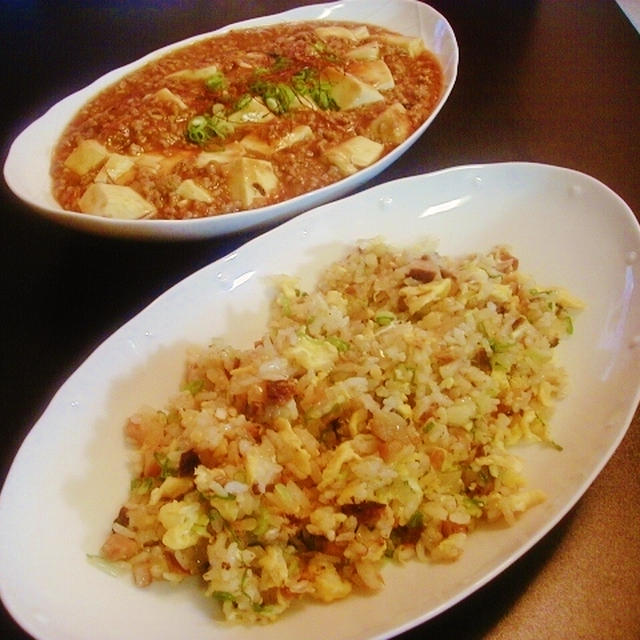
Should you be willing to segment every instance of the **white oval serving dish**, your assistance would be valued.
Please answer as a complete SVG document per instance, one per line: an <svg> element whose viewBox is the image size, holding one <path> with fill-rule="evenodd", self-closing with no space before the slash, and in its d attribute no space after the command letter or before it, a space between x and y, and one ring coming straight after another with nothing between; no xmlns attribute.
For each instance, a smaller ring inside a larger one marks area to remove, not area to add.
<svg viewBox="0 0 640 640"><path fill-rule="evenodd" d="M469 595L520 557L570 510L607 462L624 435L640 397L640 228L629 207L601 182L576 171L537 164L507 163L461 167L387 183L303 214L262 235L177 284L107 339L61 387L20 448L0 495L0 595L9 611L37 640L119 640L129 638L212 640L279 640L284 637L324 640L330 628L332 640L385 639L427 620ZM549 500L525 513L512 528L480 529L470 535L463 558L452 564L409 563L385 568L383 591L371 596L353 596L327 606L304 603L272 625L251 628L226 626L212 620L213 603L185 585L153 585L147 589L136 589L128 575L116 579L95 568L85 556L97 552L127 491L129 480L122 427L126 418L144 403L159 407L178 387L188 344L205 344L216 335L238 346L247 346L262 333L266 322L270 276L281 273L304 274L303 286L308 286L320 270L358 240L378 236L399 247L426 236L437 240L440 253L451 255L490 249L494 244L509 244L523 269L543 285L564 286L587 303L575 322L575 334L559 346L559 359L570 375L570 393L560 404L549 428L564 450L532 446L518 448L530 485L546 491Z"/></svg>
<svg viewBox="0 0 640 640"><path fill-rule="evenodd" d="M459 53L454 33L445 18L428 5L416 0L347 0L301 7L277 14L248 20L225 27L215 32L201 34L159 49L138 60L104 75L85 88L60 101L18 135L10 148L4 168L5 180L12 191L38 213L57 222L83 231L107 235L144 239L176 240L181 239L202 239L274 224L318 205L345 195L380 173L409 149L432 122L448 98L456 79ZM410 137L374 164L338 182L280 203L256 209L192 220L120 220L63 210L51 193L50 161L54 146L68 123L84 103L123 76L172 50L233 28L246 28L287 21L315 20L316 19L356 21L377 24L406 35L420 37L439 60L443 70L443 93L432 114Z"/></svg>

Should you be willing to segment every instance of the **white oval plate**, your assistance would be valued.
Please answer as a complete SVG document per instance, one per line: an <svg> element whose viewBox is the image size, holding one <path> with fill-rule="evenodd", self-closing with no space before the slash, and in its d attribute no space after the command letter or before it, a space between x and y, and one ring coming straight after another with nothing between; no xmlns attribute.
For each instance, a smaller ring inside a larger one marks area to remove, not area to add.
<svg viewBox="0 0 640 640"><path fill-rule="evenodd" d="M409 149L432 122L448 98L456 79L459 53L454 33L445 18L426 4L413 0L348 0L297 8L280 14L243 21L211 33L202 34L162 48L132 63L108 73L85 88L63 99L25 129L12 144L4 168L5 180L12 191L22 200L40 214L62 224L93 233L142 239L176 240L181 239L204 239L276 223L316 206L345 195L380 173ZM312 19L347 20L381 25L406 35L420 37L440 61L443 71L443 94L429 118L405 141L374 164L338 182L280 203L256 209L205 218L188 220L118 220L63 210L52 195L50 169L52 151L67 124L84 103L123 76L172 50L234 28L246 28L287 21L314 20Z"/></svg>
<svg viewBox="0 0 640 640"><path fill-rule="evenodd" d="M629 207L614 193L595 179L574 171L537 164L509 163L457 168L391 182L302 214L252 241L176 285L105 341L63 385L21 446L0 496L0 596L17 621L39 640L119 640L126 638L234 640L326 639L329 628L333 640L384 639L428 619L457 602L497 575L549 531L582 495L617 447L629 424L640 395L640 229ZM521 261L521 267L543 285L564 285L588 304L575 322L575 334L560 346L559 358L568 368L572 388L551 422L553 437L565 450L531 446L520 449L531 484L547 492L549 500L529 511L511 528L475 531L469 538L465 554L457 563L442 565L413 563L385 568L386 587L377 595L351 597L327 606L305 603L271 626L251 628L224 626L211 620L214 603L184 585L155 585L145 590L134 588L128 575L116 579L91 566L84 555L97 552L127 491L129 480L122 427L127 416L146 403L159 407L177 389L188 344L205 344L215 335L244 347L262 334L265 324L271 274L302 274L307 287L321 267L340 256L356 240L380 235L394 245L411 243L424 236L438 239L440 252L451 255L490 249L495 243L508 243Z"/></svg>

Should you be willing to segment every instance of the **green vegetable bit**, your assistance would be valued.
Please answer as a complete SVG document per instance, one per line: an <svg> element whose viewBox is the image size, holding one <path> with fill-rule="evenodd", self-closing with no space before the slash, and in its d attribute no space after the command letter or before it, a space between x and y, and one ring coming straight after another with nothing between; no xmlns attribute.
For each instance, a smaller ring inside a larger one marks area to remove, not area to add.
<svg viewBox="0 0 640 640"><path fill-rule="evenodd" d="M130 487L131 492L142 494L150 492L154 487L154 482L153 478L149 477L139 477L131 480Z"/></svg>
<svg viewBox="0 0 640 640"><path fill-rule="evenodd" d="M237 599L235 595L229 592L225 591L213 591L211 595L217 600L221 602L228 601L235 602Z"/></svg>
<svg viewBox="0 0 640 640"><path fill-rule="evenodd" d="M420 528L424 526L424 516L422 512L416 510L413 514L407 523L408 528Z"/></svg>
<svg viewBox="0 0 640 640"><path fill-rule="evenodd" d="M252 99L252 95L249 93L245 93L239 98L231 111L233 112L238 111L244 108L250 103Z"/></svg>
<svg viewBox="0 0 640 640"><path fill-rule="evenodd" d="M563 446L553 440L549 440L548 443L551 447L557 451L563 451Z"/></svg>
<svg viewBox="0 0 640 640"><path fill-rule="evenodd" d="M276 53L269 53L270 57L272 57L274 61L272 66L272 70L276 72L281 71L289 67L292 61L287 57Z"/></svg>
<svg viewBox="0 0 640 640"><path fill-rule="evenodd" d="M200 379L196 379L185 383L182 388L183 390L188 391L194 396L201 391L204 387L204 380Z"/></svg>
<svg viewBox="0 0 640 640"><path fill-rule="evenodd" d="M349 343L345 341L337 336L328 336L327 341L335 347L338 351L338 352L342 353L346 352L349 348Z"/></svg>
<svg viewBox="0 0 640 640"><path fill-rule="evenodd" d="M328 48L328 46L323 41L319 41L314 43L311 47L312 53L321 57L324 59L335 63L340 62L340 56Z"/></svg>
<svg viewBox="0 0 640 640"><path fill-rule="evenodd" d="M219 138L223 139L232 133L234 129L233 125L223 118L217 115L197 115L190 120L187 126L186 135L188 140L200 145L204 144L213 138Z"/></svg>
<svg viewBox="0 0 640 640"><path fill-rule="evenodd" d="M278 115L285 113L289 111L296 98L294 91L286 83L275 83L264 80L257 80L250 86L250 90L253 95L260 96L269 110Z"/></svg>
<svg viewBox="0 0 640 640"><path fill-rule="evenodd" d="M564 319L567 333L568 335L572 335L574 331L574 328L572 319L570 316L566 316Z"/></svg>
<svg viewBox="0 0 640 640"><path fill-rule="evenodd" d="M219 71L208 77L205 81L205 85L208 90L213 91L218 91L226 88L227 84L226 77Z"/></svg>
<svg viewBox="0 0 640 640"><path fill-rule="evenodd" d="M178 476L178 469L172 466L168 456L162 454L158 452L154 452L154 457L161 469L160 476L162 479L166 479L167 477L174 476Z"/></svg>
<svg viewBox="0 0 640 640"><path fill-rule="evenodd" d="M374 321L381 326L386 326L390 324L397 319L394 313L390 311L381 311L374 317Z"/></svg>
<svg viewBox="0 0 640 640"><path fill-rule="evenodd" d="M337 104L330 94L331 90L331 85L327 82L320 79L316 70L307 66L292 76L292 85L293 89L297 94L310 97L321 110L340 110Z"/></svg>
<svg viewBox="0 0 640 640"><path fill-rule="evenodd" d="M436 423L434 420L430 420L423 426L423 430L426 434L427 433L433 429L436 425Z"/></svg>

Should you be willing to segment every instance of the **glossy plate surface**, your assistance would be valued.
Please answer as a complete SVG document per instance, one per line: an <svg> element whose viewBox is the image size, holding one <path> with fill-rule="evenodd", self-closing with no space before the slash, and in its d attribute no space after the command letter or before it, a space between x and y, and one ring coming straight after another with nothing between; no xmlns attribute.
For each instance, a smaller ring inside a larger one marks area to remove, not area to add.
<svg viewBox="0 0 640 640"><path fill-rule="evenodd" d="M162 48L137 61L106 74L84 89L62 100L24 130L12 144L4 168L5 181L14 193L37 212L59 223L94 233L126 237L167 240L208 238L279 222L311 208L345 195L382 171L408 150L432 122L449 96L456 78L458 62L458 48L454 34L446 19L426 4L412 0L348 0L297 8L280 14L248 20L228 26L216 32L199 35ZM53 197L49 171L52 151L67 124L84 103L123 76L172 50L233 28L253 27L280 22L315 19L343 20L377 24L409 36L419 36L440 61L443 71L443 94L431 115L408 139L374 164L336 183L280 203L252 210L193 220L118 220L62 210Z"/></svg>
<svg viewBox="0 0 640 640"><path fill-rule="evenodd" d="M623 438L640 395L640 229L627 204L600 182L571 170L535 164L508 163L462 167L388 183L301 215L268 232L174 286L104 342L63 385L21 446L0 497L0 593L10 613L39 640L120 640L124 638L235 640L325 639L328 627L334 640L383 639L430 618L464 598L512 563L556 524L586 490ZM187 586L155 585L145 590L135 589L128 576L114 578L93 567L85 557L99 548L129 487L122 427L126 417L144 403L159 407L177 389L187 347L220 336L237 346L248 346L264 330L271 274L304 274L303 285L310 286L318 270L339 257L358 239L380 236L396 246L411 243L423 236L437 240L440 253L452 255L489 249L497 243L508 243L526 271L542 285L564 285L588 304L575 322L575 334L558 348L570 377L570 395L560 404L551 426L553 437L565 450L532 446L519 448L531 486L545 490L549 500L524 514L514 527L473 532L461 561L445 565L412 563L385 568L386 587L373 597L355 596L327 606L304 604L268 627L225 627L211 620L214 604Z"/></svg>

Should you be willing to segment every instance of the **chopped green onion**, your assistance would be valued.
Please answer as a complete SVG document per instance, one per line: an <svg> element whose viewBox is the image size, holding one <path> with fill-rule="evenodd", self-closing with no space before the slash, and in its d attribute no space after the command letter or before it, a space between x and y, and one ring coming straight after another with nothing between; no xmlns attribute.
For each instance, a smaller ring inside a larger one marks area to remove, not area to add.
<svg viewBox="0 0 640 640"><path fill-rule="evenodd" d="M229 494L225 495L216 494L211 497L211 500L217 499L227 501L232 501L236 500L236 496L233 494L227 493Z"/></svg>
<svg viewBox="0 0 640 640"><path fill-rule="evenodd" d="M427 433L433 429L436 425L436 423L434 420L430 420L423 426L423 430L426 434Z"/></svg>
<svg viewBox="0 0 640 640"><path fill-rule="evenodd" d="M226 79L222 73L219 71L208 77L205 81L205 86L211 91L218 91L226 87L227 83Z"/></svg>
<svg viewBox="0 0 640 640"><path fill-rule="evenodd" d="M270 55L274 60L272 67L272 71L281 71L287 68L291 64L291 60L285 56L276 53L272 53L268 55Z"/></svg>
<svg viewBox="0 0 640 640"><path fill-rule="evenodd" d="M464 506L468 513L473 517L481 517L483 513L484 502L482 500L472 497L467 496L464 500Z"/></svg>
<svg viewBox="0 0 640 640"><path fill-rule="evenodd" d="M141 477L132 479L130 485L130 490L137 493L141 494L148 493L153 488L154 484L153 478L149 477Z"/></svg>
<svg viewBox="0 0 640 640"><path fill-rule="evenodd" d="M277 297L277 303L280 307L284 316L288 318L291 314L292 309L291 308L291 301L289 297L283 294Z"/></svg>
<svg viewBox="0 0 640 640"><path fill-rule="evenodd" d="M552 293L555 291L552 289L542 290L535 288L533 288L529 290L529 294L534 297L538 296L547 295Z"/></svg>
<svg viewBox="0 0 640 640"><path fill-rule="evenodd" d="M208 119L204 116L200 115L191 119L187 127L187 138L193 142L200 143L204 142L209 138L208 125Z"/></svg>
<svg viewBox="0 0 640 640"><path fill-rule="evenodd" d="M168 456L160 454L159 452L155 452L154 457L156 461L159 465L161 469L160 477L164 479L170 476L177 476L177 469L171 466Z"/></svg>
<svg viewBox="0 0 640 640"><path fill-rule="evenodd" d="M374 321L381 326L386 326L392 323L396 318L395 314L389 311L381 311L374 317Z"/></svg>
<svg viewBox="0 0 640 640"><path fill-rule="evenodd" d="M288 112L292 103L294 102L296 97L294 92L289 86L284 83L275 83L264 80L256 80L250 87L252 94L261 97L269 110L276 114L282 114Z"/></svg>
<svg viewBox="0 0 640 640"><path fill-rule="evenodd" d="M574 331L574 328L572 319L570 316L566 316L565 319L566 330L568 335L572 335Z"/></svg>
<svg viewBox="0 0 640 640"><path fill-rule="evenodd" d="M213 591L212 596L217 600L222 601L220 602L226 601L230 601L234 602L238 599L232 593L225 591Z"/></svg>
<svg viewBox="0 0 640 640"><path fill-rule="evenodd" d="M311 67L306 67L292 76L292 86L294 91L300 95L309 96L321 110L338 110L339 108L337 104L330 94L332 86L328 83L319 79L317 71Z"/></svg>
<svg viewBox="0 0 640 640"><path fill-rule="evenodd" d="M183 385L182 390L190 392L194 396L204 388L204 380L200 379L196 379L188 382Z"/></svg>
<svg viewBox="0 0 640 640"><path fill-rule="evenodd" d="M331 84L324 82L320 82L315 86L313 87L310 93L311 97L317 105L319 107L323 110L338 110L338 106L334 99L330 96Z"/></svg>
<svg viewBox="0 0 640 640"><path fill-rule="evenodd" d="M492 338L489 338L488 341L491 349L493 353L504 353L508 351L516 344L513 343L500 342Z"/></svg>
<svg viewBox="0 0 640 640"><path fill-rule="evenodd" d="M324 42L319 41L312 44L312 52L316 55L320 56L326 60L333 62L337 62L341 59L336 53L330 50Z"/></svg>
<svg viewBox="0 0 640 640"><path fill-rule="evenodd" d="M317 74L315 70L307 66L292 76L292 85L295 91L302 94L308 93L310 84L315 81Z"/></svg>
<svg viewBox="0 0 640 640"><path fill-rule="evenodd" d="M215 137L220 138L224 138L232 133L234 129L233 125L223 118L216 115L197 115L190 120L187 126L186 136L188 140L197 144L203 144Z"/></svg>
<svg viewBox="0 0 640 640"><path fill-rule="evenodd" d="M246 93L241 96L236 103L232 111L234 112L242 109L250 103L252 99L252 94Z"/></svg>
<svg viewBox="0 0 640 640"><path fill-rule="evenodd" d="M415 511L407 523L408 528L419 528L423 526L424 514L419 511Z"/></svg>
<svg viewBox="0 0 640 640"><path fill-rule="evenodd" d="M336 336L329 336L326 341L331 344L341 353L346 352L349 348L349 343Z"/></svg>

